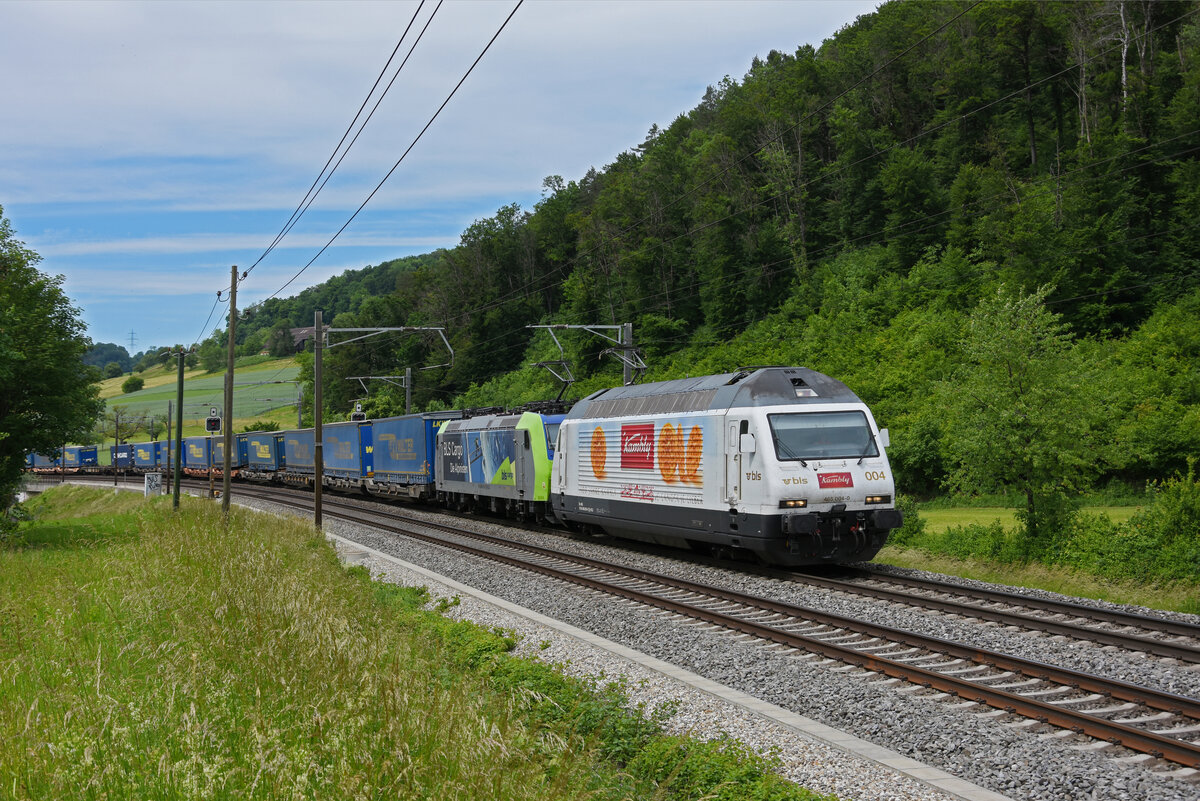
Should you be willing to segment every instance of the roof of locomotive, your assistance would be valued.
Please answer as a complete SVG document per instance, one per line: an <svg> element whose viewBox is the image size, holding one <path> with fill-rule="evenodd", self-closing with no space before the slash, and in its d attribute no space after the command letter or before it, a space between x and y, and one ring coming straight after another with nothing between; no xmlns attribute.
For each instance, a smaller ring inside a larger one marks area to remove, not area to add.
<svg viewBox="0 0 1200 801"><path fill-rule="evenodd" d="M801 367L764 367L751 368L733 373L619 387L599 391L575 404L567 418L577 419L640 416L726 409L737 407L756 407L786 405L808 405L834 402L861 403L860 399L843 383L810 369Z"/></svg>
<svg viewBox="0 0 1200 801"><path fill-rule="evenodd" d="M446 433L474 431L516 429L522 418L522 414L498 414L449 420L440 430Z"/></svg>

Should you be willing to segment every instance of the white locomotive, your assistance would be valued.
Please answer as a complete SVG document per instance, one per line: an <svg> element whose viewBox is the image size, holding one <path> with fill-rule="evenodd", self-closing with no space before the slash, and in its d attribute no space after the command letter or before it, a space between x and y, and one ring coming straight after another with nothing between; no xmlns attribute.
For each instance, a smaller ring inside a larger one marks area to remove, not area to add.
<svg viewBox="0 0 1200 801"><path fill-rule="evenodd" d="M903 523L894 501L894 484L886 453L888 431L879 429L868 407L841 382L803 367L763 367L719 375L600 390L576 404L560 425L551 481L552 514L569 525L598 528L616 536L702 550L744 549L755 553L767 563L785 565L840 563L870 559L883 545L889 532Z"/></svg>

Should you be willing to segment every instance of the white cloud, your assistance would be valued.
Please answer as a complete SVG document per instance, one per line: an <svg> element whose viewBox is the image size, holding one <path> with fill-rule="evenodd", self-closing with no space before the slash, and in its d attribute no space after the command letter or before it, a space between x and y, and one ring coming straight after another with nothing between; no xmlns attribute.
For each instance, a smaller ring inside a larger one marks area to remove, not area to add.
<svg viewBox="0 0 1200 801"><path fill-rule="evenodd" d="M36 249L45 258L88 255L139 254L193 254L239 250L260 250L274 238L271 233L251 234L203 234L94 241L79 241L60 244L42 244ZM414 237L379 235L351 235L340 236L335 242L338 247L361 247L434 248L457 244L438 237ZM329 237L303 233L294 237L289 236L286 241L289 249L318 249L328 243Z"/></svg>
<svg viewBox="0 0 1200 801"><path fill-rule="evenodd" d="M296 170L310 180L330 152L416 5L412 3L59 3L6 4L6 47L0 50L0 70L23 77L6 88L6 104L23 123L0 127L0 145L12 158L0 159L0 175L22 202L113 199L167 201L184 207L195 194L243 198L255 208L297 188ZM868 5L837 3L527 2L403 168L409 177L433 166L487 176L487 184L513 190L554 171L573 178L639 141L651 123L665 124L698 101L706 85L745 72L753 56L818 40ZM447 3L343 167L355 178L353 195L361 199L415 136L512 6L493 2ZM470 192L470 183L452 178L460 192ZM210 161L217 166L211 182L204 180ZM437 180L425 175L421 184L435 189Z"/></svg>
<svg viewBox="0 0 1200 801"><path fill-rule="evenodd" d="M237 262L261 253L303 195L338 140L417 6L417 2L144 2L8 0L0 8L0 73L7 76L0 137L0 203L24 240L46 257L46 271L63 273L96 332L127 331L128 307L152 296L162 299L151 321L164 331L147 339L178 341L193 335L228 276L221 257ZM353 267L421 249L455 243L464 226L505 203L537 200L543 177L556 173L571 181L640 142L652 124L664 126L698 103L707 85L745 74L754 56L816 43L873 6L874 2L613 0L568 2L528 0L445 111L355 223L288 293ZM421 45L332 181L292 235L279 262L306 262L361 203L412 140L513 6L496 0L457 0L443 5ZM295 270L263 263L254 277L275 289Z"/></svg>

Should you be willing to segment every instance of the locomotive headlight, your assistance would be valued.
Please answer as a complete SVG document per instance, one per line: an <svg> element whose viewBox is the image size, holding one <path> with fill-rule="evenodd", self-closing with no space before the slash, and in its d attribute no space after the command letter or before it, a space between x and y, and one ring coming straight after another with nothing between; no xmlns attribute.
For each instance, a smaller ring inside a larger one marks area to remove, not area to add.
<svg viewBox="0 0 1200 801"><path fill-rule="evenodd" d="M890 495L873 495L865 497L865 504L879 504L890 503L892 499Z"/></svg>
<svg viewBox="0 0 1200 801"><path fill-rule="evenodd" d="M791 500L783 500L779 503L780 508L805 508L807 505L807 499L793 499Z"/></svg>

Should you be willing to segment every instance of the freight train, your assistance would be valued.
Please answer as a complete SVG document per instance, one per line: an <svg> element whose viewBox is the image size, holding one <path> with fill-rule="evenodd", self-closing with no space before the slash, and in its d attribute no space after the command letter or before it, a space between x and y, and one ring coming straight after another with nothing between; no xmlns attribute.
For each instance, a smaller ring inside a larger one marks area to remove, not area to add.
<svg viewBox="0 0 1200 801"><path fill-rule="evenodd" d="M872 558L902 521L887 455L888 431L878 427L868 407L843 383L805 367L763 367L716 375L600 390L574 404L566 415L529 411L441 412L323 425L323 487L423 501L462 511L487 512L624 538L721 554L747 552L770 564L790 566L861 561ZM231 473L240 479L310 486L315 482L314 429L236 434ZM184 472L205 475L223 465L224 437L198 436L183 439ZM165 467L170 456L164 443L134 443L131 447L134 470Z"/></svg>

